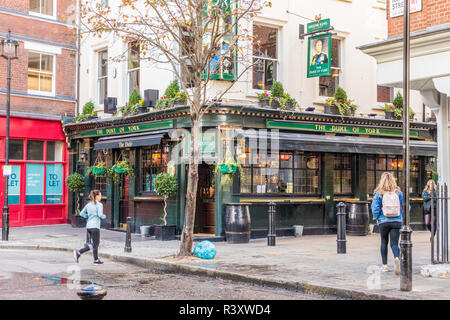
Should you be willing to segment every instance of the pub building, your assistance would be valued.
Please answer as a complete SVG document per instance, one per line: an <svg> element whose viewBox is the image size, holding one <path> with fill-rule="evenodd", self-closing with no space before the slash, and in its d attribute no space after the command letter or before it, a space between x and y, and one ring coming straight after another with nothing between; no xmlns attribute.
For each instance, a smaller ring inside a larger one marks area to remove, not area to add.
<svg viewBox="0 0 450 320"><path fill-rule="evenodd" d="M382 173L389 170L402 186L402 121L341 116L304 112L284 113L278 110L249 106L236 106L217 104L206 112L202 120L203 137L200 146L204 156L199 168L198 197L194 233L224 239L226 203L250 203L251 233L252 238L267 236L269 201L275 202L277 235L293 235L293 225L304 225L304 234L328 234L336 232L336 204L346 202L348 210L353 204L370 204L374 190ZM174 174L179 186L177 194L168 200L168 224L175 224L179 235L183 226L188 163L189 135L172 132L190 132L189 106L179 106L169 109L144 113L128 117L98 119L65 125L64 129L71 158L71 170L84 174L87 167L103 161L110 167L118 161L126 160L135 170L134 176L124 176L116 183L105 176L91 176L86 178L91 189L99 189L104 197L106 220L103 227L114 229L123 228L129 215L132 219L132 232L138 232L141 225L160 224L164 200L154 192L153 180L158 173L167 172ZM411 222L413 229L424 229L421 192L435 170L436 144L436 125L432 123L412 122L411 127ZM242 165L242 174L235 174L231 185L220 185L221 172L215 173L215 164L223 161L229 141L236 149L236 160ZM276 157L263 155L258 148L266 148L269 153L279 147ZM76 207L72 196L72 204L69 208L69 220ZM85 204L89 189L83 193ZM267 140L262 139L261 133L267 134Z"/></svg>

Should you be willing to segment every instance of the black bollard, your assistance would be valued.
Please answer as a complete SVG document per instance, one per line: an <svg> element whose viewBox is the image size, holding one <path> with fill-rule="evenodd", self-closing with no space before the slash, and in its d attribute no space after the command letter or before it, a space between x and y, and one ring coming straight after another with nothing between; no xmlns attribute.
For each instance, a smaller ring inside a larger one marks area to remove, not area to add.
<svg viewBox="0 0 450 320"><path fill-rule="evenodd" d="M268 240L268 246L275 246L276 244L276 228L275 213L276 215L275 203L271 201L269 204L269 221Z"/></svg>
<svg viewBox="0 0 450 320"><path fill-rule="evenodd" d="M127 252L132 252L131 243L131 222L132 218L131 217L127 217L127 222L126 239L124 251Z"/></svg>
<svg viewBox="0 0 450 320"><path fill-rule="evenodd" d="M340 254L345 254L346 252L346 214L345 210L346 206L343 202L339 202L337 206L337 253Z"/></svg>

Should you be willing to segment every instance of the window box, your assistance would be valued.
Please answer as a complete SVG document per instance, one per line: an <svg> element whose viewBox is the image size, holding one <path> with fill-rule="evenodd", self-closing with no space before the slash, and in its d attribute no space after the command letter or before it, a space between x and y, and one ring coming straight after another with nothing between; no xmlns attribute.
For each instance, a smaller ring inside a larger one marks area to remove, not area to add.
<svg viewBox="0 0 450 320"><path fill-rule="evenodd" d="M390 111L385 111L385 119L394 120L396 119L394 115L394 112Z"/></svg>

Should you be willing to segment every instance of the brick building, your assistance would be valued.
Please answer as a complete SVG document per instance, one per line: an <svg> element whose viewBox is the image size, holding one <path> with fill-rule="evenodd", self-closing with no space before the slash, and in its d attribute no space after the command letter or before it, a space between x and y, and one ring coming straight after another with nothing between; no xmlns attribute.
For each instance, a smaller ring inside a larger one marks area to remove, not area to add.
<svg viewBox="0 0 450 320"><path fill-rule="evenodd" d="M450 100L450 0L411 0L411 13L410 17L411 41L410 77L411 89L420 91L424 105L432 111L436 118L438 147L437 168L440 183L450 183L450 156L449 137L450 114L449 110ZM387 8L388 39L383 41L358 47L365 53L377 59L377 76L379 85L401 88L403 84L403 0L389 0Z"/></svg>
<svg viewBox="0 0 450 320"><path fill-rule="evenodd" d="M9 29L14 40L19 41L18 59L12 61L10 138L9 157L10 163L13 167L13 176L9 179L8 202L10 209L10 221L12 226L64 223L67 221L67 203L68 193L63 183L68 171L68 157L62 125L63 117L75 115L76 102L77 28L75 24L76 0L0 0L0 39L5 38ZM4 163L5 149L7 60L0 58L0 166ZM3 206L4 190L3 178L0 180L0 205Z"/></svg>

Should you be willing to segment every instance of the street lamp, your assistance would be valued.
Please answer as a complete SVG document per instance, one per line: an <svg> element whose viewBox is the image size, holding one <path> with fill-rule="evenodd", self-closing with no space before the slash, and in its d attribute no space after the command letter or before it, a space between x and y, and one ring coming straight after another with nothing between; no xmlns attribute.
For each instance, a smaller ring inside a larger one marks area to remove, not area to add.
<svg viewBox="0 0 450 320"><path fill-rule="evenodd" d="M403 47L403 62L404 66L403 73L404 104L403 109L403 174L404 198L402 222L400 247L401 251L401 266L400 291L412 291L412 245L411 238L412 230L410 226L410 216L409 205L410 199L409 195L410 175L410 147L409 143L410 137L410 122L409 118L410 102L410 0L404 0L404 24Z"/></svg>
<svg viewBox="0 0 450 320"><path fill-rule="evenodd" d="M7 60L7 88L6 111L6 127L5 150L5 165L9 165L9 137L10 115L10 102L11 80L11 61L17 59L18 59L18 52L19 42L12 39L11 34L11 30L8 30L8 34L6 39L1 40L1 56ZM8 241L9 231L9 219L8 196L8 176L5 176L5 182L4 203L2 219L2 241Z"/></svg>

